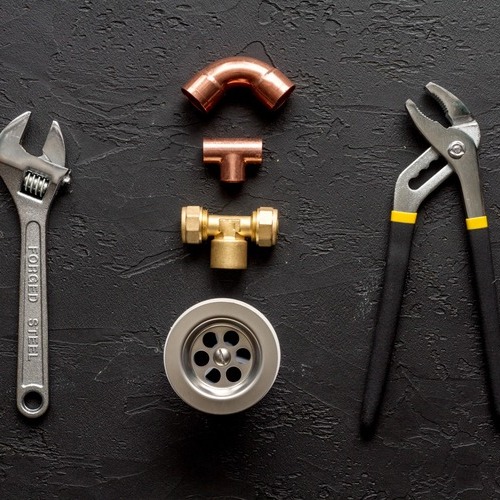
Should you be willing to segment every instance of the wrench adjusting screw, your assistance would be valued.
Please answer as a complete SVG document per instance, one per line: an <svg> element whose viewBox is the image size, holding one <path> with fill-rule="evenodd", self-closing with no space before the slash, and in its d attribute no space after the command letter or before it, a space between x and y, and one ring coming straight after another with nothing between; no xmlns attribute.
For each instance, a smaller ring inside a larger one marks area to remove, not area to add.
<svg viewBox="0 0 500 500"><path fill-rule="evenodd" d="M29 171L27 171L24 177L21 190L25 193L35 197L42 200L44 195L47 190L50 180L46 177L36 173Z"/></svg>
<svg viewBox="0 0 500 500"><path fill-rule="evenodd" d="M65 149L63 137L58 123L53 121L42 149L42 155L37 157L30 154L22 147L21 142L31 113L26 112L11 121L0 133L0 175L13 199L18 213L21 227L21 251L18 344L17 403L18 411L28 418L38 418L45 413L49 404L47 275L46 256L46 228L51 204L60 187L69 177L70 170L65 167Z"/></svg>

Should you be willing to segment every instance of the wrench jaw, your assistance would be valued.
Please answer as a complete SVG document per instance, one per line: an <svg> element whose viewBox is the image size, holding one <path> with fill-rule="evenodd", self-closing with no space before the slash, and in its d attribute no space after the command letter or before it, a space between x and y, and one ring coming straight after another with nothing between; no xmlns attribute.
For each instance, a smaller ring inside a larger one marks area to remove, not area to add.
<svg viewBox="0 0 500 500"><path fill-rule="evenodd" d="M27 418L38 418L46 412L49 402L47 278L46 259L46 230L48 213L53 199L61 184L67 184L70 180L69 171L65 166L65 150L63 137L58 123L53 121L42 150L43 154L37 157L26 152L21 143L30 115L27 111L10 122L0 134L0 174L15 202L20 221L21 231L21 242L19 306L17 393L17 404L19 412Z"/></svg>
<svg viewBox="0 0 500 500"><path fill-rule="evenodd" d="M65 163L65 146L64 141L60 127L57 121L54 120L51 125L44 144L42 148L43 154L41 158L53 164L64 167Z"/></svg>
<svg viewBox="0 0 500 500"><path fill-rule="evenodd" d="M43 154L38 157L28 154L21 144L31 112L25 112L10 122L0 134L0 175L15 201L17 207L20 212L30 205L35 207L48 209L61 184L70 184L70 171L65 166L65 149L64 140L58 123L53 120L42 149Z"/></svg>
<svg viewBox="0 0 500 500"><path fill-rule="evenodd" d="M31 111L27 111L15 118L4 128L0 134L0 161L9 163L9 152L18 150L20 148L25 154L26 152L21 144L26 128L28 122L31 115Z"/></svg>

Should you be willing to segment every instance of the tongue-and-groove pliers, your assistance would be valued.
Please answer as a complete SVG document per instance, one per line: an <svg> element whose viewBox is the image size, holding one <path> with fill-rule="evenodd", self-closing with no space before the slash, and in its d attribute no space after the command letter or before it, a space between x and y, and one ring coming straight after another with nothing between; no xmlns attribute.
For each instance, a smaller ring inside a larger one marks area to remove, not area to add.
<svg viewBox="0 0 500 500"><path fill-rule="evenodd" d="M431 146L401 173L396 183L390 227L390 234L383 292L379 308L366 382L361 414L362 430L369 433L374 431L388 373L402 299L417 211L422 201L447 178L455 172L459 179L463 195L466 214L466 226L468 231L481 319L485 362L493 415L497 421L500 415L500 329L494 273L488 228L479 176L477 150L480 140L480 130L478 124L462 101L442 87L431 82L425 88L439 102L452 126L446 127L422 114L413 101L407 100L406 107L412 120ZM448 163L417 189L410 188L410 180L415 178L441 155Z"/></svg>

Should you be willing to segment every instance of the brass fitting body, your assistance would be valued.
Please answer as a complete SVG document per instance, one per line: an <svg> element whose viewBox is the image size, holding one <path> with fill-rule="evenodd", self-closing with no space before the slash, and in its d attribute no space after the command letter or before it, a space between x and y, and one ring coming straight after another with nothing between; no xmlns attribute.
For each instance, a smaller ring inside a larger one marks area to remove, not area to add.
<svg viewBox="0 0 500 500"><path fill-rule="evenodd" d="M253 139L236 138L232 139L225 138L219 139L203 138L203 161L206 163L218 163L220 166L220 181L228 183L239 183L244 181L246 177L245 173L246 165L251 163L259 165L262 161L262 139L257 138Z"/></svg>
<svg viewBox="0 0 500 500"><path fill-rule="evenodd" d="M259 60L253 58L239 56L222 59L214 62L197 73L182 87L182 91L199 110L209 112L218 101L225 93L227 88L238 86L250 87L253 92L268 109L275 110L279 108L293 91L295 86L281 71Z"/></svg>
<svg viewBox="0 0 500 500"><path fill-rule="evenodd" d="M181 228L182 242L190 244L199 244L211 237L211 267L219 269L247 269L247 238L261 247L269 247L276 244L278 229L278 210L270 207L261 207L254 211L251 216L238 216L210 215L207 210L199 206L188 206L182 207L181 218Z"/></svg>

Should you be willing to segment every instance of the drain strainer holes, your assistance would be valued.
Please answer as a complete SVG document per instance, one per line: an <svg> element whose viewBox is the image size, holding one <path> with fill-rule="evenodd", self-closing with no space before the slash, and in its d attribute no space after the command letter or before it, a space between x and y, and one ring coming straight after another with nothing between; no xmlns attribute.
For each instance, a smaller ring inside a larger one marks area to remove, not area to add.
<svg viewBox="0 0 500 500"><path fill-rule="evenodd" d="M237 332L232 330L228 330L224 335L224 342L228 345L232 346L236 346L239 342L239 336Z"/></svg>
<svg viewBox="0 0 500 500"><path fill-rule="evenodd" d="M207 380L215 384L219 382L221 378L221 374L219 370L215 368L211 368L213 369L209 370L205 377L206 377Z"/></svg>
<svg viewBox="0 0 500 500"><path fill-rule="evenodd" d="M164 364L168 379L174 390L185 402L202 411L214 414L229 414L244 410L257 402L269 391L276 377L280 361L280 352L278 339L274 330L268 320L258 310L247 304L233 299L221 298L201 302L188 309L176 320L167 337L164 353Z"/></svg>
<svg viewBox="0 0 500 500"><path fill-rule="evenodd" d="M236 367L231 367L227 369L226 374L227 379L231 382L236 382L240 380L241 376L242 375L240 370Z"/></svg>
<svg viewBox="0 0 500 500"><path fill-rule="evenodd" d="M236 354L236 358L237 362L244 364L248 363L251 359L251 355L249 350L244 348L241 348L237 350Z"/></svg>
<svg viewBox="0 0 500 500"><path fill-rule="evenodd" d="M215 333L213 332L208 332L203 335L203 343L207 348L211 348L215 346L217 343L217 337Z"/></svg>
<svg viewBox="0 0 500 500"><path fill-rule="evenodd" d="M254 351L254 345L248 336L253 333L238 329L229 325L222 322L207 326L206 330L202 330L193 343L191 349L192 375L218 389L228 389L237 383L241 384L252 372L254 364L258 358Z"/></svg>
<svg viewBox="0 0 500 500"><path fill-rule="evenodd" d="M204 351L199 351L195 353L194 357L194 361L196 365L201 367L207 365L208 363L210 358L208 354Z"/></svg>

